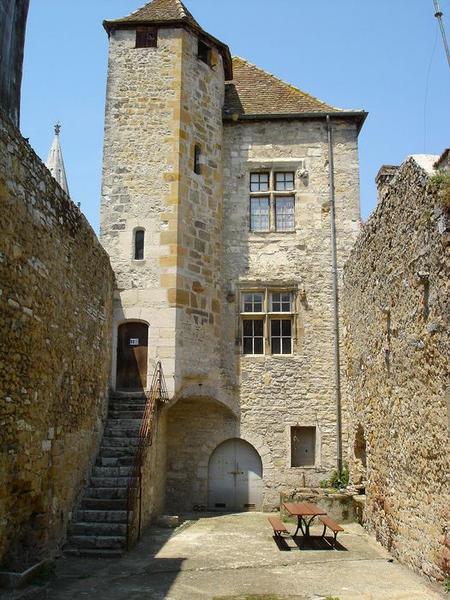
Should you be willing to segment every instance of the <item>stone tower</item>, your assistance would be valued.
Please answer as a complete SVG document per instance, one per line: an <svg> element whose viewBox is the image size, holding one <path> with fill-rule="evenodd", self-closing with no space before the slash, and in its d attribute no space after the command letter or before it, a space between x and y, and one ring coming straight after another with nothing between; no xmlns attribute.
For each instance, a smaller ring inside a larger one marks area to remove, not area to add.
<svg viewBox="0 0 450 600"><path fill-rule="evenodd" d="M220 301L219 288L220 237L222 214L222 111L225 83L231 72L231 60L228 48L203 30L179 0L156 0L125 18L104 23L110 42L105 132L103 198L101 213L101 240L110 257L117 279L115 315L119 364L113 364L112 381L115 388L147 388L154 358L162 359L171 392L177 392L194 381L201 384L211 371L217 369ZM130 343L135 345L138 374L133 373L133 357L129 349ZM148 346L149 360L145 360L146 347L141 347L142 340ZM119 326L126 322L136 323L128 328Z"/></svg>
<svg viewBox="0 0 450 600"><path fill-rule="evenodd" d="M238 510L277 507L281 492L318 484L341 463L340 450L346 434L339 405L338 308L333 289L359 230L359 176L357 140L366 112L335 108L238 57L231 59L228 47L204 31L179 0L155 0L127 17L105 23L110 45L105 135L101 240L111 259L118 283L115 298L112 379L113 391L147 390L156 360L162 361L171 399L159 422L157 456L145 486L150 489L155 477L162 494L157 503L170 512L203 507Z"/></svg>

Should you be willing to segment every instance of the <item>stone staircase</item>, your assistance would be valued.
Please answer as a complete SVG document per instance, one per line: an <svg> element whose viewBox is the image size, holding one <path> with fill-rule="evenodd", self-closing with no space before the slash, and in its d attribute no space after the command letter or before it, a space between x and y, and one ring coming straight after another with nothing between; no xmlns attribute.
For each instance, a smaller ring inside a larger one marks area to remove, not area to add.
<svg viewBox="0 0 450 600"><path fill-rule="evenodd" d="M126 523L127 483L132 470L133 459L139 442L139 431L147 399L143 394L115 394L110 397L108 415L100 450L92 470L89 485L85 490L79 506L74 512L68 531L68 540L63 552L71 555L109 557L121 556L126 546Z"/></svg>

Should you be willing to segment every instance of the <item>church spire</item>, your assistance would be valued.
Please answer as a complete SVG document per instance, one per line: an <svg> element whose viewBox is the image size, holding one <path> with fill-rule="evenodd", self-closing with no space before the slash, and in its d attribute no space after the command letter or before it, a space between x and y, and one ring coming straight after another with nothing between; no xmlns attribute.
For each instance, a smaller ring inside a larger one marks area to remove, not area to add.
<svg viewBox="0 0 450 600"><path fill-rule="evenodd" d="M59 122L54 125L55 135L47 160L46 165L55 179L60 185L65 192L69 195L69 192L65 169L59 137L60 136L61 126Z"/></svg>

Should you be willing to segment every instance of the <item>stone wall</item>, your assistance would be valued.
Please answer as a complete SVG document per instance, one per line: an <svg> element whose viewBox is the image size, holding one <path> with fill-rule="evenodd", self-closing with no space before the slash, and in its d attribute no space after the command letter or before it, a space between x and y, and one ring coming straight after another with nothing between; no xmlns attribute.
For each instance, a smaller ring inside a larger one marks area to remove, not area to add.
<svg viewBox="0 0 450 600"><path fill-rule="evenodd" d="M253 434L264 438L270 450L271 475L267 470L264 480L266 493L265 506L277 506L280 492L300 485L315 486L336 467L336 411L334 371L330 217L328 179L328 156L326 124L319 121L281 121L238 124L228 124L225 129L224 174L224 261L223 268L224 290L230 294L224 313L223 341L224 379L236 387L240 409L240 430L244 440ZM241 289L281 286L296 290L294 346L293 355L275 356L242 355L239 318ZM338 265L341 270L359 231L359 179L356 125L340 122L334 122L334 137L337 239L338 243ZM294 233L249 233L249 172L265 168L295 172L295 209L296 227ZM316 426L316 462L314 467L292 467L290 457L290 430L292 426ZM300 176L304 168L307 176Z"/></svg>
<svg viewBox="0 0 450 600"><path fill-rule="evenodd" d="M0 107L12 120L18 127L20 111L20 98L22 74L22 69L26 24L29 5L29 0L0 0Z"/></svg>
<svg viewBox="0 0 450 600"><path fill-rule="evenodd" d="M0 474L0 562L12 566L18 562L23 564L55 549L63 537L71 509L87 475L101 435L110 363L113 275L108 258L81 212L64 193L28 144L7 118L0 117L0 281L0 335L2 342L0 352Z"/></svg>
<svg viewBox="0 0 450 600"><path fill-rule="evenodd" d="M430 182L430 157L410 157L383 188L378 206L364 228L345 268L344 293L345 338L350 427L352 431L349 457L354 482L366 481L366 527L401 561L433 578L441 579L449 569L450 541L445 531L450 521L450 479L449 406L446 398L448 347L446 332L448 309L448 219L442 199Z"/></svg>

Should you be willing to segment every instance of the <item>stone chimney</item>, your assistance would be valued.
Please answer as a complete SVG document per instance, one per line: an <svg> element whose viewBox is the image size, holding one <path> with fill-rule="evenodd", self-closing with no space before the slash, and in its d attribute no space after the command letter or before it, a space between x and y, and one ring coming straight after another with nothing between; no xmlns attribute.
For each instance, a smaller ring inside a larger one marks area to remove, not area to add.
<svg viewBox="0 0 450 600"><path fill-rule="evenodd" d="M383 199L391 181L397 173L399 166L391 165L383 165L379 170L376 176L375 181L377 187L378 193L378 204Z"/></svg>

